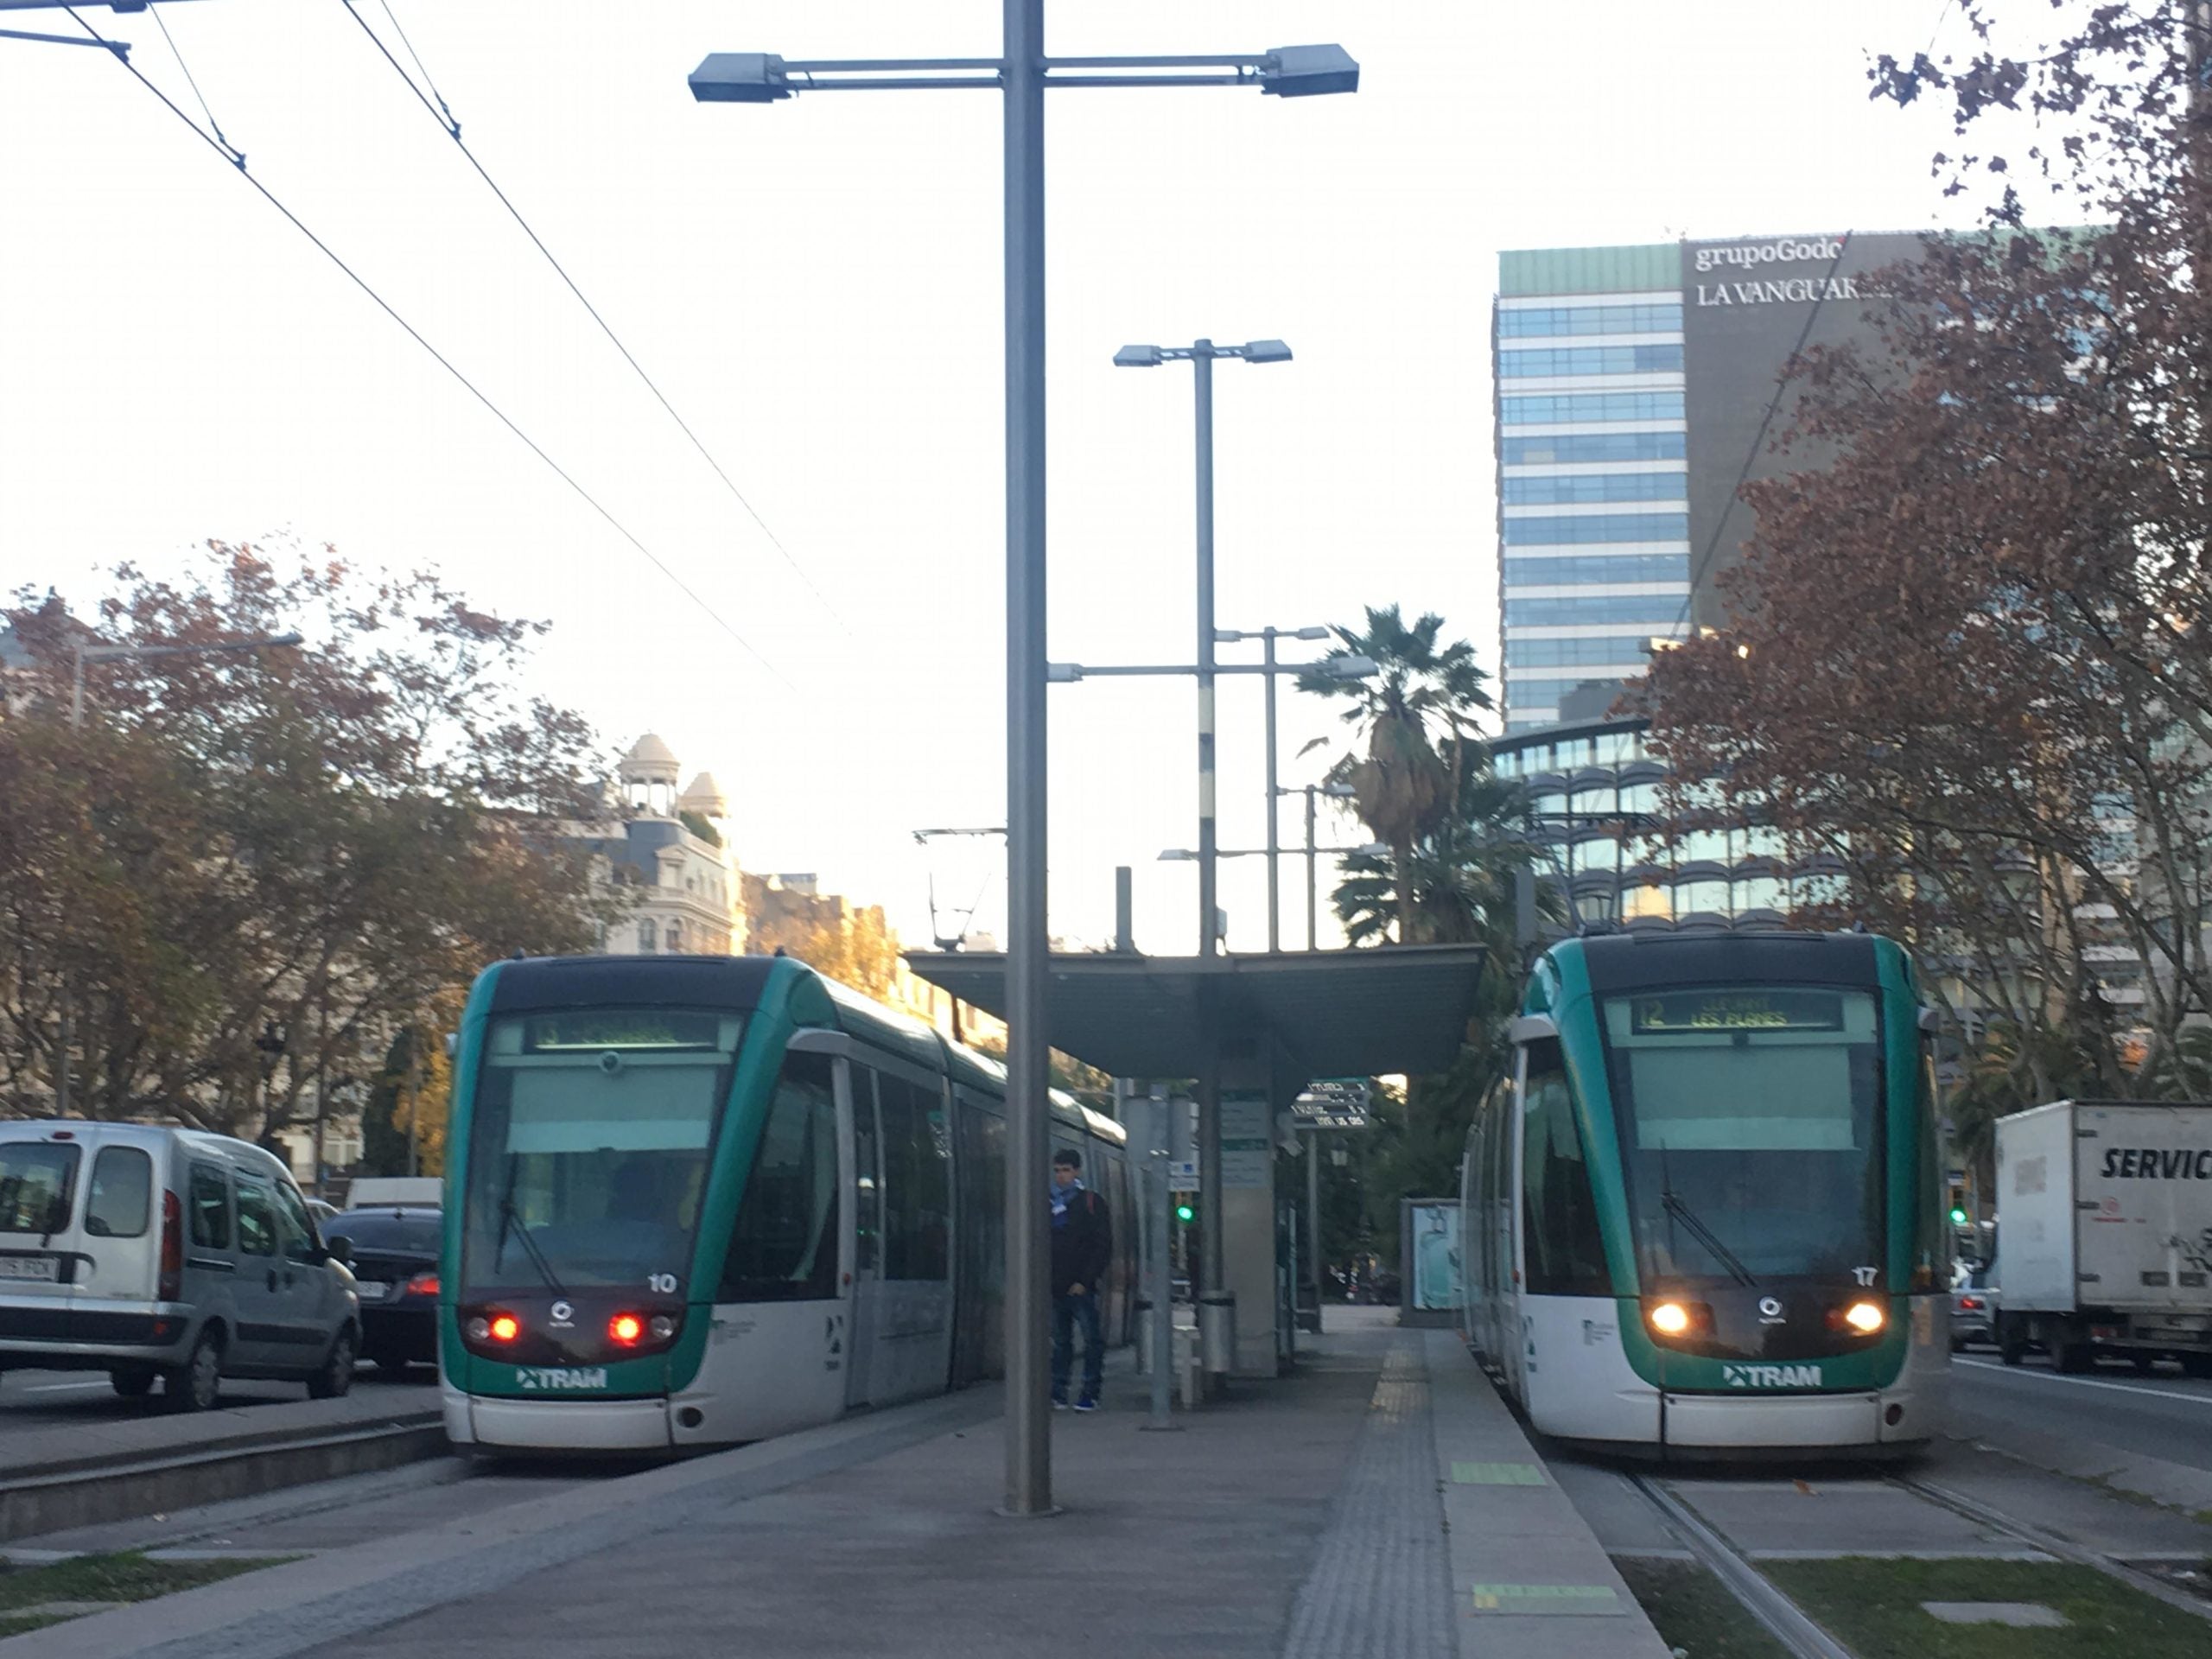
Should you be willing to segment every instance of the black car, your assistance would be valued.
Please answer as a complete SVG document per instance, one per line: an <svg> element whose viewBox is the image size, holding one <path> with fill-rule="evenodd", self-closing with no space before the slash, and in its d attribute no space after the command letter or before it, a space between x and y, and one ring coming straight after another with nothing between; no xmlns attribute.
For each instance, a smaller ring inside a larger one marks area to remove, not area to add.
<svg viewBox="0 0 2212 1659"><path fill-rule="evenodd" d="M427 1205L373 1206L343 1211L321 1224L325 1242L345 1239L351 1250L348 1264L357 1281L362 1326L362 1355L382 1370L397 1371L411 1363L435 1363L439 1262L443 1228L442 1210Z"/></svg>

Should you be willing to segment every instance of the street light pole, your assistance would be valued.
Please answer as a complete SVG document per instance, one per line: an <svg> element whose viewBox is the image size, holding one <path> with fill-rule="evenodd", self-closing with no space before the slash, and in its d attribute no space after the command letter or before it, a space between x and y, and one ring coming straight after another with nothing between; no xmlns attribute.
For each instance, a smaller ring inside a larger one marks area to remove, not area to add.
<svg viewBox="0 0 2212 1659"><path fill-rule="evenodd" d="M997 60L787 60L770 53L711 53L688 79L697 101L769 104L803 91L921 89L998 90L1002 95L1006 427L1008 863L1007 1014L1007 1381L1005 1514L1027 1516L1052 1513L1046 1380L1047 1117L1048 1106L1046 853L1045 316L1043 94L1047 86L1243 86L1290 98L1357 91L1358 65L1336 45L1282 48L1261 54L1090 57L1050 60L1046 55L1041 0L1002 0L1002 55Z"/></svg>
<svg viewBox="0 0 2212 1659"><path fill-rule="evenodd" d="M1043 40L1042 0L1004 0L1002 60L1007 616L1008 942L1007 953L1008 1170L1007 1186L1005 1513L1017 1516L1052 1514L1048 1393L1049 1222L1042 1196L1048 1182L1047 882L1046 580Z"/></svg>
<svg viewBox="0 0 2212 1659"><path fill-rule="evenodd" d="M1308 879L1306 916L1308 951L1318 950L1318 855L1316 809L1317 785L1309 785L1304 787L1306 843L1305 849Z"/></svg>
<svg viewBox="0 0 2212 1659"><path fill-rule="evenodd" d="M1200 944L1198 955L1206 959L1217 955L1219 941L1217 860L1214 594L1214 509L1211 364L1214 346L1210 340L1200 339L1190 348L1194 372L1196 467L1197 633ZM1208 1217L1217 1213L1212 1197L1201 1193Z"/></svg>
<svg viewBox="0 0 2212 1659"><path fill-rule="evenodd" d="M1268 951L1272 955L1280 951L1279 815L1276 721L1275 644L1279 631L1271 626L1264 630L1264 729L1267 814Z"/></svg>

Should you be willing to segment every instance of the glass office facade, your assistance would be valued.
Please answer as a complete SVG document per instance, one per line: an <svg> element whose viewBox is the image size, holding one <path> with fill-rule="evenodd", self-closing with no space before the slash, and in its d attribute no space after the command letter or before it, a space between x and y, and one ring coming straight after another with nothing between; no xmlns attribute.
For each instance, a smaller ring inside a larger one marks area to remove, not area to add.
<svg viewBox="0 0 2212 1659"><path fill-rule="evenodd" d="M1561 699L1586 684L1600 687L1641 673L1655 638L1676 638L1685 626L1690 572L1683 361L1683 308L1677 248L1671 245L1503 254L1494 315L1503 712L1508 735L1559 721Z"/></svg>
<svg viewBox="0 0 2212 1659"><path fill-rule="evenodd" d="M1689 829L1661 812L1660 787L1669 770L1646 747L1643 722L1631 719L1556 724L1509 734L1491 744L1495 769L1529 791L1532 838L1551 849L1539 871L1567 887L1580 922L1657 927L1676 925L1782 925L1792 912L1840 901L1843 893L1842 866L1830 859L1792 860L1777 830L1753 821Z"/></svg>

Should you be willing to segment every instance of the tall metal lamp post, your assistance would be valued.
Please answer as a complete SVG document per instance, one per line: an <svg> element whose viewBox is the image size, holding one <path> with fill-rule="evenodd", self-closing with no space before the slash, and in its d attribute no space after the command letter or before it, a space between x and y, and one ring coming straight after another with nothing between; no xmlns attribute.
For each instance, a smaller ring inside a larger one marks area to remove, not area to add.
<svg viewBox="0 0 2212 1659"><path fill-rule="evenodd" d="M1338 45L1287 47L1263 54L1047 58L1041 0L1002 0L1002 54L998 59L792 60L759 52L710 54L688 79L695 99L762 105L812 90L976 89L1002 93L1006 429L1008 910L1007 978L1008 1084L1006 1475L1004 1512L1018 1516L1052 1514L1046 1332L1047 1220L1039 1196L1048 1182L1046 1122L1048 1092L1046 856L1046 579L1044 184L1044 93L1048 86L1245 86L1286 98L1357 91L1359 66Z"/></svg>
<svg viewBox="0 0 2212 1659"><path fill-rule="evenodd" d="M73 649L73 657L69 721L73 729L82 728L85 705L86 662L148 659L175 656L213 655L249 652L270 648L295 646L302 643L302 635L293 632L274 636L257 636L218 643L139 645L77 644ZM71 1014L65 989L58 1017L54 1095L56 1116L67 1116L71 1103L70 1048L73 1039Z"/></svg>

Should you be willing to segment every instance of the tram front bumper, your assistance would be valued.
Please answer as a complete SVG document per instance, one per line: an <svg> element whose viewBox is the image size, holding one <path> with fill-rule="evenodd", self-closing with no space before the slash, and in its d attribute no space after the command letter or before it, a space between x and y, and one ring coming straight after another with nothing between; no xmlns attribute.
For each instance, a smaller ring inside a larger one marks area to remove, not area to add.
<svg viewBox="0 0 2212 1659"><path fill-rule="evenodd" d="M1750 1398L1741 1395L1667 1395L1663 1396L1663 1441L1669 1447L1684 1449L1835 1448L1910 1443L1931 1439L1936 1431L1936 1414L1906 1390Z"/></svg>
<svg viewBox="0 0 2212 1659"><path fill-rule="evenodd" d="M448 1438L456 1445L562 1452L642 1452L668 1449L672 1444L666 1400L523 1400L465 1394L448 1387L442 1401Z"/></svg>

